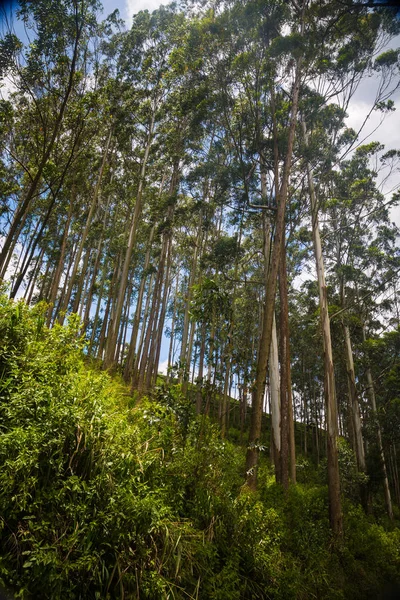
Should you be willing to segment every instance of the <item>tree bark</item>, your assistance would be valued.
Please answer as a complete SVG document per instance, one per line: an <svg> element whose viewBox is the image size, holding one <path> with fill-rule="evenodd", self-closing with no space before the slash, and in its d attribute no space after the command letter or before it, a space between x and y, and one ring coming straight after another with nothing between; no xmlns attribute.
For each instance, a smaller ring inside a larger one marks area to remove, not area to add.
<svg viewBox="0 0 400 600"><path fill-rule="evenodd" d="M154 223L151 229L146 252L145 261L143 267L143 272L140 283L132 331L128 355L124 371L124 379L127 383L131 381L136 351L137 338L140 324L140 319L142 310L145 287L147 277L146 273L150 263L151 250L155 231L155 225Z"/></svg>
<svg viewBox="0 0 400 600"><path fill-rule="evenodd" d="M155 278L152 272L150 279L146 296L146 300L142 322L141 332L132 372L131 389L132 393L135 390L138 384L139 374L139 370L140 364L144 349L144 345L145 335L147 331L148 325L149 316L150 308L150 302L153 295L153 290L154 286L153 283Z"/></svg>
<svg viewBox="0 0 400 600"><path fill-rule="evenodd" d="M383 482L386 510L390 520L393 520L393 510L390 490L388 478L386 462L383 448L381 428L378 417L375 393L374 385L370 367L368 366L366 370L366 376L367 382L366 393L369 398L375 422L378 446L381 461L383 476ZM364 343L366 339L366 333L364 324L362 330Z"/></svg>
<svg viewBox="0 0 400 600"><path fill-rule="evenodd" d="M170 237L167 252L167 262L163 296L161 306L160 316L155 334L155 339L152 364L151 371L151 379L150 383L153 387L156 384L161 350L162 341L164 330L165 319L169 297L171 289L170 275L172 259L172 240Z"/></svg>
<svg viewBox="0 0 400 600"><path fill-rule="evenodd" d="M271 343L276 287L285 229L285 216L289 179L291 168L293 149L297 119L302 59L298 58L296 66L295 79L294 84L290 123L287 147L280 188L277 197L277 210L275 228L274 246L272 251L271 262L267 283L267 291L264 303L263 325L261 335L260 349L257 361L255 382L252 397L252 410L248 449L246 459L246 481L250 489L256 490L257 473L262 415L262 403ZM276 136L273 144L277 144Z"/></svg>
<svg viewBox="0 0 400 600"><path fill-rule="evenodd" d="M290 455L290 470L292 482L295 483L296 477L294 447L294 433L292 407L292 397L290 367L290 349L288 307L287 272L286 263L286 249L283 243L279 280L280 308L281 372L281 457L281 482L287 491L289 484L289 453Z"/></svg>
<svg viewBox="0 0 400 600"><path fill-rule="evenodd" d="M196 403L196 413L199 415L202 411L203 399L203 395L202 391L203 385L204 361L205 356L206 338L206 324L203 320L201 327L201 340L199 360L199 370L197 380Z"/></svg>
<svg viewBox="0 0 400 600"><path fill-rule="evenodd" d="M71 194L69 207L66 222L63 233L59 259L57 264L56 271L53 278L48 301L50 306L49 307L47 315L47 326L49 327L51 323L59 286L64 265L67 243L70 226L72 218L73 207L75 196L74 192Z"/></svg>
<svg viewBox="0 0 400 600"><path fill-rule="evenodd" d="M348 383L351 406L352 420L355 442L355 450L358 470L365 473L366 469L365 455L359 404L358 399L355 378L355 374L353 357L349 326L342 320L342 325L344 334L345 354Z"/></svg>
<svg viewBox="0 0 400 600"><path fill-rule="evenodd" d="M148 160L151 146L153 141L153 137L155 121L155 106L153 106L143 160L142 162L133 216L131 222L129 234L121 276L118 287L120 292L118 296L112 323L111 324L109 338L107 344L107 351L104 362L104 368L113 368L115 359L116 346L120 321L122 313L125 294L124 293L127 285L133 251L136 243L137 232L142 213L143 193Z"/></svg>
<svg viewBox="0 0 400 600"><path fill-rule="evenodd" d="M276 481L281 483L281 414L280 391L280 382L277 333L275 313L273 319L273 324L269 365L270 391L271 419L271 430L272 456L274 464Z"/></svg>
<svg viewBox="0 0 400 600"><path fill-rule="evenodd" d="M59 322L62 324L64 320L66 311L69 303L79 267L80 261L93 219L93 215L96 207L107 158L112 135L113 128L111 126L110 128L108 136L102 159L100 170L87 217L82 235L79 242L71 275L69 281L67 290L59 310Z"/></svg>
<svg viewBox="0 0 400 600"><path fill-rule="evenodd" d="M103 296L106 278L107 272L107 257L103 266L103 270L101 278L100 288L98 294L98 299L96 304L96 308L95 315L93 319L92 331L89 343L89 347L88 349L89 355L92 355L92 352L95 339L100 312ZM86 329L88 325L89 321L88 321L85 328Z"/></svg>
<svg viewBox="0 0 400 600"><path fill-rule="evenodd" d="M179 285L180 274L179 270L176 276L176 280L174 296L174 300L172 310L170 338L168 357L167 366L167 373L166 380L169 384L173 357L173 352L175 332L176 316L176 308Z"/></svg>
<svg viewBox="0 0 400 600"><path fill-rule="evenodd" d="M307 162L307 172L311 204L312 227L319 293L320 317L323 341L324 365L324 385L326 410L327 440L328 480L330 524L333 531L336 535L342 535L342 513L340 491L340 484L337 443L338 433L337 410L335 385L331 338L330 323L324 265L320 235L317 200L316 198L312 170ZM305 142L307 143L306 123L303 119L302 123Z"/></svg>
<svg viewBox="0 0 400 600"><path fill-rule="evenodd" d="M192 297L192 290L195 280L197 272L197 266L199 251L201 245L202 233L201 221L202 217L200 213L200 227L199 227L194 250L193 258L190 270L190 275L188 283L187 293L185 299L185 306L184 319L180 357L180 364L179 381L181 384L188 378L186 360L187 362L188 342L190 319L189 310Z"/></svg>

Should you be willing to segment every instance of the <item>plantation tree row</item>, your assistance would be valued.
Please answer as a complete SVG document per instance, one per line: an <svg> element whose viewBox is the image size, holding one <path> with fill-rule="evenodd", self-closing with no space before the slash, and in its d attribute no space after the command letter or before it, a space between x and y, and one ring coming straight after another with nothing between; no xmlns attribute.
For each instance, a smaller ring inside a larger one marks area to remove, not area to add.
<svg viewBox="0 0 400 600"><path fill-rule="evenodd" d="M233 421L241 431L250 423L246 465L246 484L255 490L263 432L263 411L271 411L271 455L278 479L286 489L296 479L295 422L300 423L304 453L327 458L331 527L339 535L342 528L338 436L348 439L356 456L365 508L371 507L371 493L383 486L388 514L392 517L392 499L400 504L398 410L400 333L397 298L400 262L396 226L390 221L390 211L400 200L399 192L383 195L379 184L397 171L400 152L372 140L362 144L363 134L346 127L346 110L359 84L369 75L378 80L378 91L371 109L386 114L394 109L391 96L399 84L399 51L384 49L398 31L398 22L389 8L372 9L350 1L236 1L175 5L137 14L126 32L116 13L101 21L95 0L20 0L19 14L31 42L24 44L10 30L0 42L0 74L12 90L0 103L1 175L1 234L0 271L12 298L23 296L28 303L48 302L47 324L62 323L71 311L80 315L89 355L100 360L106 369L119 370L139 399L155 387L161 356L168 353L168 373L195 402L197 411L218 416L223 437ZM237 403L230 400L237 388Z"/></svg>

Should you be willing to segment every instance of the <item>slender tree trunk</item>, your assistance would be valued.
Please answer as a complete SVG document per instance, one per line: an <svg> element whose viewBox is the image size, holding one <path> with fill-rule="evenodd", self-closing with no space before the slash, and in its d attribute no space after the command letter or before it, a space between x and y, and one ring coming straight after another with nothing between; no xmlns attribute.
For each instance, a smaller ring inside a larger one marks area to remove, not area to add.
<svg viewBox="0 0 400 600"><path fill-rule="evenodd" d="M288 307L287 272L286 263L286 248L283 244L279 280L280 308L281 373L281 479L283 486L287 491L289 483L289 453L290 455L290 470L292 482L295 483L296 477L294 447L294 432L292 408L292 397L290 367L290 349Z"/></svg>
<svg viewBox="0 0 400 600"><path fill-rule="evenodd" d="M43 276L42 284L39 295L38 300L40 301L46 298L48 294L48 291L51 283L51 279L50 275L51 273L52 265L49 259L48 259L46 263L46 268L45 272Z"/></svg>
<svg viewBox="0 0 400 600"><path fill-rule="evenodd" d="M111 294L109 294L107 300L103 318L103 320L100 332L98 345L97 350L97 358L101 360L103 357L104 348L106 337L107 328L112 299Z"/></svg>
<svg viewBox="0 0 400 600"><path fill-rule="evenodd" d="M235 258L234 273L233 277L234 281L233 288L231 293L232 303L232 313L230 319L230 323L227 342L225 352L225 376L222 407L221 424L221 433L222 437L225 437L230 408L230 399L228 399L228 388L231 375L232 366L233 344L233 338L235 325L234 314L237 292L237 286L236 282L238 277L239 257L239 252L241 245L242 235L243 211L240 223L237 251ZM262 181L262 186L264 190L263 196L266 196L265 192L264 179Z"/></svg>
<svg viewBox="0 0 400 600"><path fill-rule="evenodd" d="M269 366L270 386L271 425L271 451L275 469L275 476L277 481L281 483L281 411L280 388L279 362L278 355L278 347L277 332L275 315L274 313L273 320L272 337L271 342Z"/></svg>
<svg viewBox="0 0 400 600"><path fill-rule="evenodd" d="M317 460L317 464L318 466L320 462L319 433L319 426L320 426L318 410L316 400L316 396L314 393L313 401L314 405L315 425L315 440L316 450Z"/></svg>
<svg viewBox="0 0 400 600"><path fill-rule="evenodd" d="M5 279L11 261L13 257L13 254L19 238L25 226L29 212L28 214L28 210L21 218L19 223L13 235L13 239L10 244L7 252L4 258L4 262L0 274L0 279ZM10 230L8 231L6 242L10 234ZM13 223L12 221L11 226L12 228Z"/></svg>
<svg viewBox="0 0 400 600"><path fill-rule="evenodd" d="M359 404L357 395L353 357L349 326L342 321L344 336L345 352L346 366L351 405L352 423L355 441L355 450L358 468L362 472L366 471L365 455Z"/></svg>
<svg viewBox="0 0 400 600"><path fill-rule="evenodd" d="M164 330L165 319L169 297L171 289L170 275L172 259L172 238L169 239L167 254L167 262L164 286L163 299L162 297L160 316L154 338L155 340L153 353L152 366L150 373L151 375L151 379L148 384L152 386L156 384L163 336Z"/></svg>
<svg viewBox="0 0 400 600"><path fill-rule="evenodd" d="M397 454L396 446L394 443L392 446L392 452L394 460L393 461L393 467L394 481L396 493L397 502L400 507L400 490L399 471L398 467Z"/></svg>
<svg viewBox="0 0 400 600"><path fill-rule="evenodd" d="M80 238L71 275L69 281L68 288L61 305L60 306L59 322L62 324L64 320L66 311L71 297L82 255L92 223L94 212L96 207L108 155L113 129L111 126L109 133L103 155L101 166L91 202L84 229Z"/></svg>
<svg viewBox="0 0 400 600"><path fill-rule="evenodd" d="M59 258L56 269L55 274L53 278L48 301L50 306L49 307L47 315L47 326L49 327L52 321L52 317L54 313L54 308L60 282L64 265L67 244L72 216L74 201L76 197L74 191L71 194L69 207L66 222L62 236L62 241Z"/></svg>
<svg viewBox="0 0 400 600"><path fill-rule="evenodd" d="M89 323L95 288L99 270L102 252L101 252L103 244L103 239L100 239L97 248L95 252L95 259L92 272L90 284L87 295L86 299L84 312L83 317L83 330L86 331Z"/></svg>
<svg viewBox="0 0 400 600"><path fill-rule="evenodd" d="M12 285L10 295L11 299L15 298L16 295L28 268L32 261L36 247L37 233L41 221L38 219L33 232L31 233L32 225L29 230L29 231L25 237L25 241L19 254L17 264L15 268L14 273L11 279ZM29 237L29 242L27 241Z"/></svg>
<svg viewBox="0 0 400 600"><path fill-rule="evenodd" d="M115 364L120 364L123 358L124 348L123 341L126 330L127 324L130 305L130 298L132 293L133 281L132 279L128 284L128 285L125 291L125 299L123 312L121 316L120 326L119 328L115 359Z"/></svg>
<svg viewBox="0 0 400 600"><path fill-rule="evenodd" d="M203 320L201 327L201 340L199 360L199 370L197 380L196 403L196 412L198 415L202 413L203 395L202 391L203 385L203 380L204 364L206 341L206 324Z"/></svg>
<svg viewBox="0 0 400 600"><path fill-rule="evenodd" d="M92 332L90 340L88 350L89 354L91 356L94 343L97 330L97 326L99 318L102 300L103 300L103 296L106 278L107 272L107 259L103 266L103 270L98 297L95 314L93 321Z"/></svg>
<svg viewBox="0 0 400 600"><path fill-rule="evenodd" d="M337 445L338 431L337 408L331 337L326 284L318 215L318 206L314 188L313 173L308 163L307 172L311 203L312 227L319 293L320 314L323 342L324 364L324 379L326 414L327 436L328 482L330 520L331 528L336 535L342 535L342 513L340 491L340 482ZM302 122L305 141L307 141L306 125L304 119Z"/></svg>
<svg viewBox="0 0 400 600"><path fill-rule="evenodd" d="M143 348L139 372L137 389L140 397L143 392L147 391L148 387L145 382L150 358L151 358L151 344L156 334L156 327L159 315L164 277L166 255L168 248L167 240L166 236L163 236L161 255L155 282L151 307Z"/></svg>
<svg viewBox="0 0 400 600"><path fill-rule="evenodd" d="M288 396L288 406L289 432L289 440L290 472L290 477L292 484L296 484L297 477L296 470L296 461L295 438L295 427L294 418L293 403L292 382L290 364L290 342L289 344L288 351L289 363L287 376ZM289 343L289 336L287 339Z"/></svg>
<svg viewBox="0 0 400 600"><path fill-rule="evenodd" d="M73 236L71 243L71 249L68 262L67 267L65 271L64 283L63 283L57 304L56 303L53 310L54 318L58 314L63 303L64 298L67 292L68 285L69 281L70 273L73 267L75 257L78 245ZM62 274L60 280L61 282Z"/></svg>
<svg viewBox="0 0 400 600"><path fill-rule="evenodd" d="M173 351L175 331L176 315L176 309L177 299L179 287L179 271L176 276L176 282L175 287L174 300L172 310L172 312L170 338L167 367L167 375L166 379L167 383L169 383L172 364L173 358Z"/></svg>
<svg viewBox="0 0 400 600"><path fill-rule="evenodd" d="M194 337L196 329L196 323L192 321L191 323L190 330L189 338L187 348L187 354L185 360L185 364L187 368L187 375L182 384L182 393L186 398L188 390L189 378L191 367L191 363L193 348Z"/></svg>
<svg viewBox="0 0 400 600"><path fill-rule="evenodd" d="M216 367L216 359L214 360L215 348L215 332L216 312L215 305L212 309L211 328L209 342L208 362L207 379L210 384L212 382L213 368L215 374ZM213 366L214 361L215 363Z"/></svg>
<svg viewBox="0 0 400 600"><path fill-rule="evenodd" d="M246 480L250 489L256 490L257 473L262 417L262 403L271 343L276 287L284 237L286 204L288 193L289 175L290 175L297 117L300 84L301 78L301 67L302 61L300 57L297 61L293 94L290 123L287 144L287 150L282 175L282 179L277 199L277 209L275 227L274 247L272 251L271 262L267 283L260 348L256 368L256 375L252 400L252 412L249 439L249 445L246 458ZM274 145L277 146L277 138L275 134ZM301 33L304 26L302 16Z"/></svg>
<svg viewBox="0 0 400 600"><path fill-rule="evenodd" d="M149 318L145 337L143 347L138 376L137 390L140 397L146 391L145 384L146 373L147 371L149 359L149 353L151 341L154 334L154 324L157 320L161 297L162 285L164 266L163 261L160 261L159 269L157 274L153 292L153 296Z"/></svg>
<svg viewBox="0 0 400 600"><path fill-rule="evenodd" d="M374 385L370 367L368 366L366 370L366 375L367 383L366 392L370 402L374 418L377 437L378 448L380 456L383 475L383 482L385 501L387 513L390 519L393 520L393 510L390 490L385 457L383 447L381 429L378 416L377 409ZM364 324L362 329L363 333L363 340L366 341L366 334L365 327Z"/></svg>
<svg viewBox="0 0 400 600"><path fill-rule="evenodd" d="M83 283L83 287L80 300L76 312L79 316L82 321L83 318L84 310L88 300L88 296L96 258L96 250L92 248L89 254L88 263L86 271L86 277Z"/></svg>
<svg viewBox="0 0 400 600"><path fill-rule="evenodd" d="M150 301L153 295L153 291L154 273L152 273L149 283L148 288L144 312L142 321L142 325L140 337L136 354L132 373L131 392L136 388L138 384L139 374L139 370L140 364L144 349L145 334L148 328L148 320L150 308Z"/></svg>
<svg viewBox="0 0 400 600"><path fill-rule="evenodd" d="M149 155L153 140L153 136L155 120L155 106L153 106L147 139L140 174L135 206L130 228L129 234L121 276L118 287L120 292L118 296L113 319L110 329L109 339L107 345L107 353L105 357L105 368L112 368L114 365L116 346L120 320L122 313L125 294L124 293L127 285L133 251L135 246L138 228L142 213L143 195L146 174Z"/></svg>
<svg viewBox="0 0 400 600"><path fill-rule="evenodd" d="M151 252L155 230L155 224L151 227L143 269L143 273L141 278L135 312L131 337L127 359L124 371L124 379L127 383L131 381L136 351L137 338L140 324L140 319L142 311L143 301L147 276L147 269L149 268Z"/></svg>
<svg viewBox="0 0 400 600"><path fill-rule="evenodd" d="M190 315L189 313L192 296L192 288L194 284L197 273L197 265L202 236L202 231L201 222L202 216L200 213L200 224L194 250L193 258L191 266L186 297L185 298L185 303L184 320L182 338L180 357L180 365L179 382L182 383L187 379L187 367L186 363L188 351L188 341L190 321Z"/></svg>
<svg viewBox="0 0 400 600"><path fill-rule="evenodd" d="M74 301L72 307L72 313L78 313L79 307L81 303L81 298L84 294L85 288L91 275L88 272L88 268L90 261L92 253L92 247L87 247L85 252L81 271L81 275L79 279L75 294Z"/></svg>
<svg viewBox="0 0 400 600"><path fill-rule="evenodd" d="M138 382L138 389L139 397L145 391L150 389L152 377L154 357L156 351L157 337L157 325L161 314L163 283L166 294L168 292L169 284L170 251L172 236L172 224L176 201L175 200L169 204L164 224L165 226L162 237L162 242L161 253L153 297L152 307L140 366ZM177 189L179 181L179 162L175 162L173 168L169 190L169 197L173 199Z"/></svg>
<svg viewBox="0 0 400 600"><path fill-rule="evenodd" d="M40 273L43 262L45 251L44 246L41 250L35 266L34 267L31 279L28 285L25 293L26 301L28 305L31 303L37 280ZM29 294L28 292L29 289Z"/></svg>
<svg viewBox="0 0 400 600"><path fill-rule="evenodd" d="M104 314L102 326L99 338L98 350L97 351L97 356L99 359L103 359L103 355L107 338L106 337L107 329L109 329L109 325L110 315L112 315L112 308L113 298L115 295L116 282L117 282L120 269L121 256L120 253L117 257L115 268L113 269L113 273L109 288L105 311Z"/></svg>

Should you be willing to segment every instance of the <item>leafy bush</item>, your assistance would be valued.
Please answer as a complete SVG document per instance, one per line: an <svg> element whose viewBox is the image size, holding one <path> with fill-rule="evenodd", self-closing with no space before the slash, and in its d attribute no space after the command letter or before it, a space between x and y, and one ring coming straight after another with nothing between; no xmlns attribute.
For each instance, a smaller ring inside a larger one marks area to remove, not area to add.
<svg viewBox="0 0 400 600"><path fill-rule="evenodd" d="M178 385L159 387L152 399L143 398L139 405L134 405L125 387L104 373L86 367L77 319L73 317L65 327L44 328L44 306L28 309L23 302L16 303L0 298L0 538L1 542L0 583L14 589L16 597L28 599L110 599L114 598L224 600L264 600L375 598L385 584L399 581L399 529L389 532L369 522L360 510L349 503L346 510L346 537L343 544L333 546L329 530L326 485L317 485L318 475L310 478L311 483L291 487L287 496L273 480L272 468L264 457L260 469L260 490L256 495L243 486L244 449L220 438L219 428L206 417L196 417L191 403L182 396ZM344 477L351 483L352 461L346 453L349 467Z"/></svg>

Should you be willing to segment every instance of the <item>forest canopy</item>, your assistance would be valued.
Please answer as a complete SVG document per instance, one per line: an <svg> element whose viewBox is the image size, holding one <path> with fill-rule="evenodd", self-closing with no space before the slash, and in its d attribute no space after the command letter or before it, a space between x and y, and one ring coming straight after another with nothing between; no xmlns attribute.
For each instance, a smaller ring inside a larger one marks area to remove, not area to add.
<svg viewBox="0 0 400 600"><path fill-rule="evenodd" d="M135 14L127 29L116 11L104 18L97 0L19 0L11 20L4 10L0 43L0 278L2 286L0 360L0 452L3 469L0 578L22 598L40 597L39 582L46 571L50 598L376 598L387 584L399 582L400 428L399 229L394 220L400 201L400 148L382 144L379 128L368 132L368 123L392 119L400 84L399 16L394 6L345 0L186 0ZM355 129L348 118L358 93L369 81L375 93ZM305 536L315 535L316 566L305 548ZM379 546L377 566L371 567L368 551ZM300 507L316 515L318 534ZM351 586L358 568L363 571L359 590ZM305 522L303 533L295 528L295 515ZM181 566L182 557L195 563L191 571ZM337 561L337 575L329 573L328 561ZM361 523L370 538L360 543ZM230 517L234 544L228 551ZM87 586L79 590L88 572L93 572Z"/></svg>

